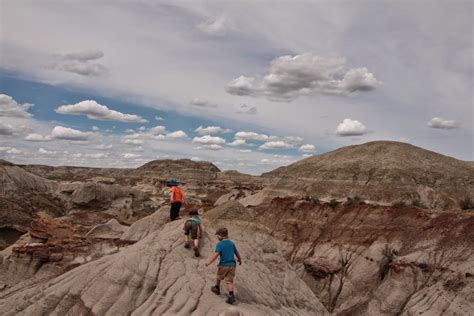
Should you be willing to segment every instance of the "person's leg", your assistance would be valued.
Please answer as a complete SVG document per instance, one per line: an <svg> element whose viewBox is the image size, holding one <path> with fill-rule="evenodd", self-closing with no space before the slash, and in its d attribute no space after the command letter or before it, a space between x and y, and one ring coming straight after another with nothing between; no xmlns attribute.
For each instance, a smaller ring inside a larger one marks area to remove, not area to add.
<svg viewBox="0 0 474 316"><path fill-rule="evenodd" d="M187 221L184 226L184 236L185 240L184 247L186 248L190 248L190 244L189 235L190 232L189 227L189 221Z"/></svg>
<svg viewBox="0 0 474 316"><path fill-rule="evenodd" d="M215 285L211 287L211 291L217 295L220 295L220 284L222 279L223 279L222 275L223 275L221 267L218 267L216 279L216 281Z"/></svg>
<svg viewBox="0 0 474 316"><path fill-rule="evenodd" d="M229 267L229 270L226 276L226 281L228 293L228 298L226 301L226 303L232 304L235 302L234 289L234 285L235 267Z"/></svg>

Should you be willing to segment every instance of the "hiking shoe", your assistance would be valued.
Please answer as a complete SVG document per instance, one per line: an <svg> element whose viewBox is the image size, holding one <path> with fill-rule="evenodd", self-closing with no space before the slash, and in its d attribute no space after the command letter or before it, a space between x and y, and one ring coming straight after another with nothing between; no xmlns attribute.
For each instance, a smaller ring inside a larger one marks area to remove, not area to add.
<svg viewBox="0 0 474 316"><path fill-rule="evenodd" d="M194 248L194 253L195 257L200 257L200 253L199 248L195 247Z"/></svg>
<svg viewBox="0 0 474 316"><path fill-rule="evenodd" d="M235 296L233 295L230 296L229 295L226 301L226 303L231 304L235 303Z"/></svg>
<svg viewBox="0 0 474 316"><path fill-rule="evenodd" d="M217 295L220 295L220 287L212 286L211 289L211 291Z"/></svg>
<svg viewBox="0 0 474 316"><path fill-rule="evenodd" d="M190 246L189 242L185 242L184 245L185 248L188 249L190 248Z"/></svg>

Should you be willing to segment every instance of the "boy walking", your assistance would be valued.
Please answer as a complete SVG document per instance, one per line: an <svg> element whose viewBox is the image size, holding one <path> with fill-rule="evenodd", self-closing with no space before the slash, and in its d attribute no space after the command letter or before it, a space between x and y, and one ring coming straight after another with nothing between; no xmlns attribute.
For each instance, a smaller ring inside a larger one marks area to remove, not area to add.
<svg viewBox="0 0 474 316"><path fill-rule="evenodd" d="M170 189L170 201L171 205L170 212L170 220L173 221L177 219L179 219L179 215L181 206L184 201L184 194L182 190L177 186L179 186L179 182L174 179L170 179L172 180L167 181L166 185L171 188Z"/></svg>
<svg viewBox="0 0 474 316"><path fill-rule="evenodd" d="M185 242L184 247L186 248L190 248L190 234L193 241L193 248L195 256L198 257L200 256L199 245L199 240L202 236L202 228L198 210L193 210L189 212L190 219L189 217L184 225Z"/></svg>
<svg viewBox="0 0 474 316"><path fill-rule="evenodd" d="M235 302L234 289L234 285L233 285L236 267L236 263L234 255L237 257L237 263L242 264L241 257L233 241L228 239L228 232L227 228L220 228L215 232L219 240L216 246L214 255L208 260L205 265L208 266L214 262L219 256L220 258L218 266L216 282L215 286L211 287L211 291L217 295L220 295L220 282L225 279L226 281L228 292L228 297L225 303L232 304Z"/></svg>

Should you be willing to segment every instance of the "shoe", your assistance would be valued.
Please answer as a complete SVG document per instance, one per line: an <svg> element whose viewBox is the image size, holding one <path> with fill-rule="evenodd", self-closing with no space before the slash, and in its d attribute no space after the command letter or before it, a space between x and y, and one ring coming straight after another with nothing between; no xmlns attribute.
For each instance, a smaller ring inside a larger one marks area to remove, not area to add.
<svg viewBox="0 0 474 316"><path fill-rule="evenodd" d="M233 294L232 296L228 296L228 299L227 297L226 303L231 304L235 303L235 297Z"/></svg>
<svg viewBox="0 0 474 316"><path fill-rule="evenodd" d="M199 248L195 247L194 248L194 253L195 257L200 257L200 253Z"/></svg>
<svg viewBox="0 0 474 316"><path fill-rule="evenodd" d="M220 295L220 288L215 286L212 286L211 289L211 291L217 295Z"/></svg>
<svg viewBox="0 0 474 316"><path fill-rule="evenodd" d="M188 249L190 248L190 246L189 242L185 242L184 245L185 248Z"/></svg>

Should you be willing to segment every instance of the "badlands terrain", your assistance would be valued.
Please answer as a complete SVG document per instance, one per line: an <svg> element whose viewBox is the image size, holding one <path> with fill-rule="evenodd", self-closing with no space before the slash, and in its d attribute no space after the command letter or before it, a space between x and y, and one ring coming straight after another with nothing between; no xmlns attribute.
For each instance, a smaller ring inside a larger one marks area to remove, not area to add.
<svg viewBox="0 0 474 316"><path fill-rule="evenodd" d="M252 176L233 171L221 171L211 163L186 160L155 160L135 169L118 169L21 165L0 160L0 315L474 315L474 164L445 156L404 143L380 141L343 148L306 159L259 176ZM216 266L205 267L204 263L212 254L216 242L215 229L226 226L242 255L243 264L237 268L236 287L237 302L232 306L225 303L225 292L218 297L209 290L214 281ZM202 257L196 258L183 245L182 227L188 210L197 209L201 212L205 231L202 241ZM182 209L183 219L169 222L169 206L166 182L170 178L178 178L186 195L186 204Z"/></svg>

